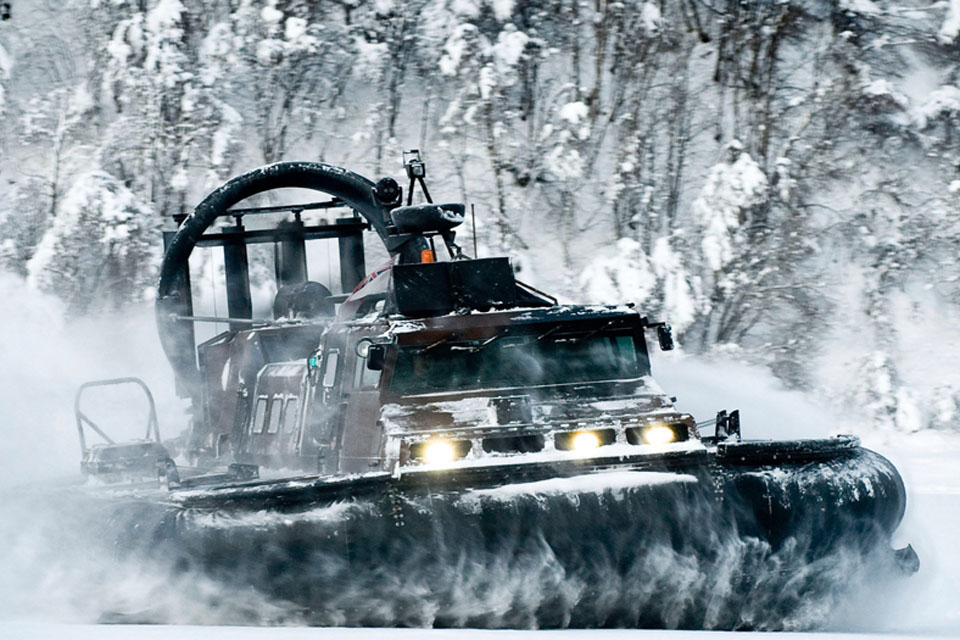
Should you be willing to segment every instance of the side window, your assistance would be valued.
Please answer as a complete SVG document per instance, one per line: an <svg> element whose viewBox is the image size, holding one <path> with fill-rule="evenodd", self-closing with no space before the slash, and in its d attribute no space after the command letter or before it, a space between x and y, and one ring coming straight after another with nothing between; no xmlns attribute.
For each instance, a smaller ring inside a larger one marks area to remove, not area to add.
<svg viewBox="0 0 960 640"><path fill-rule="evenodd" d="M258 397L256 407L253 424L251 429L252 433L258 434L263 432L267 409L267 397L263 396Z"/></svg>
<svg viewBox="0 0 960 640"><path fill-rule="evenodd" d="M283 401L279 398L274 398L271 403L269 421L267 432L270 434L276 434L279 430L281 419L281 412Z"/></svg>
<svg viewBox="0 0 960 640"><path fill-rule="evenodd" d="M336 350L332 350L327 355L325 361L325 367L321 385L326 388L330 388L334 386L336 382L337 370L339 358L339 352Z"/></svg>
<svg viewBox="0 0 960 640"><path fill-rule="evenodd" d="M294 431L297 417L297 401L295 398L291 398L286 401L282 423L282 429L284 433L290 433Z"/></svg>

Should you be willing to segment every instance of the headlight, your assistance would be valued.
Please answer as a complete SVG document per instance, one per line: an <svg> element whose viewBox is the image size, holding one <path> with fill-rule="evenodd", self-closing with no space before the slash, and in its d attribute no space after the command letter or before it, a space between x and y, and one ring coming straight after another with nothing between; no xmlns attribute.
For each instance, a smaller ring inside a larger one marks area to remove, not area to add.
<svg viewBox="0 0 960 640"><path fill-rule="evenodd" d="M414 460L433 466L441 466L448 465L463 457L469 452L472 444L468 441L456 441L446 438L437 437L410 445L410 457Z"/></svg>
<svg viewBox="0 0 960 640"><path fill-rule="evenodd" d="M602 446L613 444L616 438L614 429L594 429L569 432L564 432L555 434L554 439L556 449L561 450L570 451L570 450L583 452L592 450Z"/></svg>
<svg viewBox="0 0 960 640"><path fill-rule="evenodd" d="M440 465L452 463L456 458L456 452L454 446L449 440L443 439L436 439L427 442L423 450L423 458L426 463L432 465Z"/></svg>
<svg viewBox="0 0 960 640"><path fill-rule="evenodd" d="M594 449L600 446L600 441L598 436L594 432L584 431L575 434L571 441L571 448L576 451L582 451Z"/></svg>
<svg viewBox="0 0 960 640"><path fill-rule="evenodd" d="M669 427L662 425L654 425L643 430L643 439L646 444L655 445L661 445L673 442L677 438L674 430Z"/></svg>
<svg viewBox="0 0 960 640"><path fill-rule="evenodd" d="M627 442L632 445L663 445L688 440L688 428L684 423L662 424L657 423L644 426L627 428L626 432Z"/></svg>

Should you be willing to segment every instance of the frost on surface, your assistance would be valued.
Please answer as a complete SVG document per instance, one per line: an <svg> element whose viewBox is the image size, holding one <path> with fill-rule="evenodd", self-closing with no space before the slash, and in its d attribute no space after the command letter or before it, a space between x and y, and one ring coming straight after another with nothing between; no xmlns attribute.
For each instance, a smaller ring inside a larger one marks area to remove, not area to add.
<svg viewBox="0 0 960 640"><path fill-rule="evenodd" d="M79 176L65 196L52 225L43 238L28 266L28 279L31 285L41 290L54 293L67 302L71 310L81 312L101 306L109 306L143 298L152 279L157 255L157 222L150 208L139 202L132 192L111 176L101 171L94 171Z"/></svg>

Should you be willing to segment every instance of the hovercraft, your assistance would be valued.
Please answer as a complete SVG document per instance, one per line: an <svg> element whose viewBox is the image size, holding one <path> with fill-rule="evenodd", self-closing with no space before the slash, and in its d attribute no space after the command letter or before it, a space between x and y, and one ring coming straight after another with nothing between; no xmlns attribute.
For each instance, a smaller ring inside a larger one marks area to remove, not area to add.
<svg viewBox="0 0 960 640"><path fill-rule="evenodd" d="M209 195L166 236L156 304L161 340L183 394L192 401L192 423L183 438L162 443L154 415L144 441L87 446L83 433L97 425L77 408L86 475L113 489L108 506L123 549L136 549L146 530L150 553L240 589L255 589L311 624L504 627L796 628L818 623L853 577L876 570L914 572L918 561L911 547L893 552L890 539L906 508L903 481L892 464L851 437L781 441L742 440L739 412L720 412L704 437L694 417L678 409L652 378L647 337L653 333L661 350L674 348L669 325L651 321L633 306L569 306L516 279L508 258L467 258L453 231L465 220L465 205L432 203L424 182L425 168L416 152L407 158L408 193L391 177L374 182L339 167L311 162L279 162L236 177ZM198 246L223 249L229 317L210 318L194 315L188 260ZM247 249L253 243L273 244L278 291L272 319L253 318ZM337 243L339 283L309 280L307 241ZM315 189L331 199L291 205L241 207L250 196L281 188ZM367 274L362 238L372 229L390 254L388 263ZM212 320L230 329L196 345L195 324ZM277 225L243 223L283 216ZM417 184L427 202L412 204ZM315 220L328 211L347 214Z"/></svg>

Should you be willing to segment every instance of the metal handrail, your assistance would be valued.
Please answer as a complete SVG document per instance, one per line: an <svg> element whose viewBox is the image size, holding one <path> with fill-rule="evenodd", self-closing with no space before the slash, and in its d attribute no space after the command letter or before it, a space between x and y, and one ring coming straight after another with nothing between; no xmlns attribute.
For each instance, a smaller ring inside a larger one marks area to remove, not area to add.
<svg viewBox="0 0 960 640"><path fill-rule="evenodd" d="M138 377L123 377L119 378L89 381L80 385L75 396L74 407L81 449L81 455L85 455L87 451L84 429L84 423L110 444L116 443L106 433L81 411L80 404L83 393L89 388L119 385L124 384L135 384L143 390L148 400L149 406L149 415L145 438L149 440L152 431L156 443L161 443L156 407L153 396L148 386Z"/></svg>

